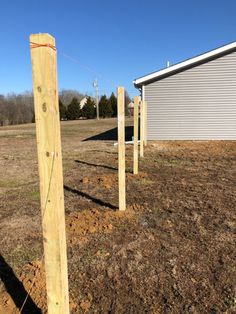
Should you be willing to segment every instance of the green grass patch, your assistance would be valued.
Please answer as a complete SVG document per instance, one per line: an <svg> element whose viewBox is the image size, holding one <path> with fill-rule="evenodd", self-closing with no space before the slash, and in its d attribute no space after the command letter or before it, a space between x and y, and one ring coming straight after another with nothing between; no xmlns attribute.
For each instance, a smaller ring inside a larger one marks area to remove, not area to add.
<svg viewBox="0 0 236 314"><path fill-rule="evenodd" d="M69 160L63 160L63 171L67 171L71 169L69 168L72 168L71 163L71 161Z"/></svg>
<svg viewBox="0 0 236 314"><path fill-rule="evenodd" d="M0 187L5 188L16 188L20 186L20 184L18 182L4 179L5 180L1 179L0 180Z"/></svg>
<svg viewBox="0 0 236 314"><path fill-rule="evenodd" d="M156 163L163 166L173 166L182 165L187 166L191 164L192 164L191 161L186 160L182 159L178 159L174 158L170 159L166 159L157 157L158 158L154 158L154 163Z"/></svg>
<svg viewBox="0 0 236 314"><path fill-rule="evenodd" d="M32 191L27 191L26 194L27 198L28 198L34 201L39 201L40 199L40 194L39 190L30 190Z"/></svg>
<svg viewBox="0 0 236 314"><path fill-rule="evenodd" d="M42 252L42 244L39 240L39 242L35 242L34 245L27 245L19 244L12 250L10 255L9 258L11 260L11 264L14 269L21 269L23 265L27 264L29 262L37 259L41 256Z"/></svg>
<svg viewBox="0 0 236 314"><path fill-rule="evenodd" d="M139 185L149 185L154 184L154 181L147 178L141 178L135 181L134 182Z"/></svg>

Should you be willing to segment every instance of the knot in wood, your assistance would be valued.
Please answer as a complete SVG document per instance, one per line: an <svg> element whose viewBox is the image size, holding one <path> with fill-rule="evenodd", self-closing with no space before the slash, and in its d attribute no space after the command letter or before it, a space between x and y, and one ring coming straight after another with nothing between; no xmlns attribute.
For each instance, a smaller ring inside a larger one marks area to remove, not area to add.
<svg viewBox="0 0 236 314"><path fill-rule="evenodd" d="M46 103L43 103L42 108L43 112L46 112L47 111L47 107Z"/></svg>

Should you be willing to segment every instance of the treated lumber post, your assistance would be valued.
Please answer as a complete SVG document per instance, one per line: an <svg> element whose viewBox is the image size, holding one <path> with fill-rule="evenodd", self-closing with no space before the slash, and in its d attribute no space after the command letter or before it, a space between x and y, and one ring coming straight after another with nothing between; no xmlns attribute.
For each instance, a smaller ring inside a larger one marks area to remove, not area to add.
<svg viewBox="0 0 236 314"><path fill-rule="evenodd" d="M144 117L144 105L143 101L140 101L140 157L144 157L144 120L145 122Z"/></svg>
<svg viewBox="0 0 236 314"><path fill-rule="evenodd" d="M133 139L134 143L133 148L133 172L134 174L138 174L138 128L139 104L139 96L135 96L134 99L134 118L133 135Z"/></svg>
<svg viewBox="0 0 236 314"><path fill-rule="evenodd" d="M147 103L148 102L144 101L143 102L144 110L143 108L144 114L144 146L147 146Z"/></svg>
<svg viewBox="0 0 236 314"><path fill-rule="evenodd" d="M123 211L124 210L126 209L126 200L125 169L125 92L123 87L118 87L117 93L118 95L118 153L119 163L118 167L119 171L118 175L119 177L119 210Z"/></svg>
<svg viewBox="0 0 236 314"><path fill-rule="evenodd" d="M37 142L38 160L40 183L40 190L44 254L47 292L48 314L69 314L68 276L67 271L66 237L65 232L65 223L64 200L62 162L58 96L55 39L48 34L31 34L30 39L34 100Z"/></svg>

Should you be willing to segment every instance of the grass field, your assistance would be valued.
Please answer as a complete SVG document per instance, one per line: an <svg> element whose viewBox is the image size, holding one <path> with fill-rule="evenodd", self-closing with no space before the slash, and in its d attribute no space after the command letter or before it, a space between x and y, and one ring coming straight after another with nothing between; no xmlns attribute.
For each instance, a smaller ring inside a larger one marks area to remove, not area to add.
<svg viewBox="0 0 236 314"><path fill-rule="evenodd" d="M126 146L127 210L124 214L118 212L117 146L113 145L116 140L116 119L107 119L98 121L92 120L84 121L62 122L62 141L69 277L71 305L71 313L153 313L236 313L236 260L235 243L236 219L235 215L236 203L236 142L225 141L205 142L178 141L172 142L164 141L150 142L145 150L145 157L140 162L138 176L132 175L132 146ZM23 313L46 313L46 293L43 266L41 262L42 251L42 239L35 130L35 124L16 126L0 127L0 136L0 313L17 313L36 274L36 279L25 307ZM127 140L132 136L131 120L127 120Z"/></svg>

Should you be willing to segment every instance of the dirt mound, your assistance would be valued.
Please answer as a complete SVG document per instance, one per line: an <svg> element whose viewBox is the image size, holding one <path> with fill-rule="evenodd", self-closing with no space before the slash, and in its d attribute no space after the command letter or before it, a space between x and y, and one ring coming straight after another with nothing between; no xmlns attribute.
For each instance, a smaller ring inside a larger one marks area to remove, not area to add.
<svg viewBox="0 0 236 314"><path fill-rule="evenodd" d="M9 314L14 313L18 314L19 312L16 307L15 304L9 294L5 291L3 291L2 293L1 291L0 306L0 313L2 313Z"/></svg>
<svg viewBox="0 0 236 314"><path fill-rule="evenodd" d="M81 183L86 185L90 184L97 185L97 184L102 186L107 189L109 189L113 188L116 183L117 185L117 179L118 179L116 175L112 174L112 175L102 175L96 176L98 175L91 177L83 177L80 181Z"/></svg>
<svg viewBox="0 0 236 314"><path fill-rule="evenodd" d="M41 261L34 261L24 266L19 278L13 277L9 274L9 282L5 282L5 289L1 292L0 309L0 313L4 313L8 314L12 313L16 314L20 313L20 309L23 309L22 313L40 313L41 308L42 313L46 313L46 288L44 270Z"/></svg>
<svg viewBox="0 0 236 314"><path fill-rule="evenodd" d="M133 217L133 211L134 207L130 206L125 213L117 211L115 212L107 211L103 211L96 209L85 210L80 212L74 212L70 214L70 215L66 217L66 227L68 238L69 244L83 244L87 242L86 236L90 234L99 233L107 233L111 232L116 224L123 218Z"/></svg>
<svg viewBox="0 0 236 314"><path fill-rule="evenodd" d="M84 235L91 233L100 232L104 232L112 230L113 227L111 223L112 219L112 216L107 212L102 213L98 211L100 210L95 209L91 209L93 210L73 213L68 216L66 220L67 229L69 232L69 234Z"/></svg>
<svg viewBox="0 0 236 314"><path fill-rule="evenodd" d="M0 313L9 314L31 313L29 314L38 313L36 314L43 313L41 314L47 313L47 297L46 290L45 271L42 261L38 261L40 260L31 262L24 266L18 280L18 279L11 278L12 284L12 289L16 289L16 294L13 296L12 290L10 294L6 289L1 292L0 307ZM76 304L70 299L70 310L72 311L76 309Z"/></svg>
<svg viewBox="0 0 236 314"><path fill-rule="evenodd" d="M45 275L44 267L42 261L38 261L31 262L24 266L18 278L9 277L9 281L11 284L11 289L5 282L5 287L1 289L0 309L0 313L10 313L20 314L20 308L23 306L25 313L47 313L47 301ZM85 211L72 213L66 217L66 226L69 245L80 244L86 244L88 241L88 235L96 233L111 233L114 227L120 220L130 218L133 216L133 211L137 206L128 206L126 213L120 212L100 211L96 209L86 210ZM88 294L77 304L70 300L70 308L73 313L79 308L85 313L89 311L92 300L91 294ZM105 255L102 251L98 250L96 254L97 257ZM13 293L14 289L17 293Z"/></svg>
<svg viewBox="0 0 236 314"><path fill-rule="evenodd" d="M20 276L20 280L23 284L27 292L28 291L29 292L31 297L36 305L44 312L46 312L46 286L44 269L42 261L33 261L25 266Z"/></svg>
<svg viewBox="0 0 236 314"><path fill-rule="evenodd" d="M129 179L133 179L137 180L144 179L148 178L148 174L145 172L141 171L140 170L138 174L128 173L127 172L126 177Z"/></svg>

